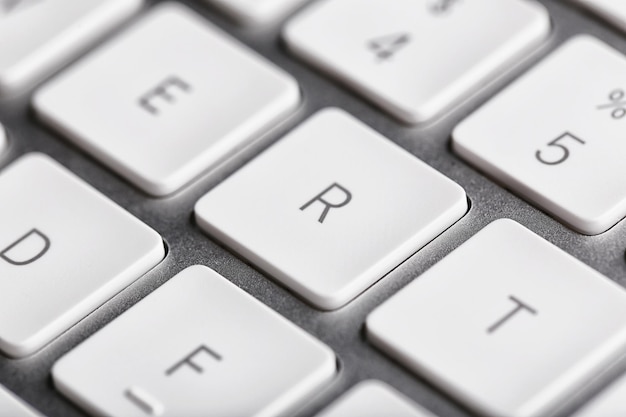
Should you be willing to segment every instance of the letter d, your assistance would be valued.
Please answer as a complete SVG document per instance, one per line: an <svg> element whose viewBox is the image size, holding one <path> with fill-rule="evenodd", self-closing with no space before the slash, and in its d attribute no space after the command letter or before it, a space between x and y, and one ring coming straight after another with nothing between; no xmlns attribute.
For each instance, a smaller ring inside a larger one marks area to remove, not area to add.
<svg viewBox="0 0 626 417"><path fill-rule="evenodd" d="M13 265L20 266L27 265L34 262L43 256L50 249L50 241L48 237L36 229L33 229L4 249L0 254L0 258Z"/></svg>

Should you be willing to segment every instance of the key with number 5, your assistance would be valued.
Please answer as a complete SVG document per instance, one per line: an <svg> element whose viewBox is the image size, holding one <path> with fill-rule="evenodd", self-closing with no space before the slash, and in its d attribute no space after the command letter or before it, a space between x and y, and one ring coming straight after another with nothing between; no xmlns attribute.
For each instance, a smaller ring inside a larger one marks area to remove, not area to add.
<svg viewBox="0 0 626 417"><path fill-rule="evenodd" d="M626 146L624 135L626 127L626 57L597 40L586 36L573 39L459 125L453 133L453 150L462 157L579 232L592 235L604 232L626 216L626 166L623 162Z"/></svg>

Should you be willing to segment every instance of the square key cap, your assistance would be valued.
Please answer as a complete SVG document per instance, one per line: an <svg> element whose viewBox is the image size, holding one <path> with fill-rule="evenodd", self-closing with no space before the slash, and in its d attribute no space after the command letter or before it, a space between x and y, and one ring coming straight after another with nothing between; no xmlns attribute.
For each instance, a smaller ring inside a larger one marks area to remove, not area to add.
<svg viewBox="0 0 626 417"><path fill-rule="evenodd" d="M177 417L269 417L288 416L295 407L329 383L336 373L335 357L330 349L213 271L203 266L193 266L184 270L57 362L52 371L55 386L73 401L96 416L142 417L150 416Z"/></svg>
<svg viewBox="0 0 626 417"><path fill-rule="evenodd" d="M624 135L626 120L626 56L591 37L583 36L571 40L461 123L453 132L453 150L463 158L581 233L592 235L604 232L626 216L626 141Z"/></svg>
<svg viewBox="0 0 626 417"><path fill-rule="evenodd" d="M139 10L143 0L0 0L0 96L18 92L64 64Z"/></svg>
<svg viewBox="0 0 626 417"><path fill-rule="evenodd" d="M0 173L0 301L0 350L11 356L22 357L35 352L156 265L164 256L164 244L156 232L67 171L51 159L40 154L30 154L18 160Z"/></svg>
<svg viewBox="0 0 626 417"><path fill-rule="evenodd" d="M287 24L284 33L286 44L295 54L332 75L395 117L407 123L422 123L440 115L467 97L508 68L514 66L542 42L550 32L550 21L546 10L536 1L519 0L318 0L301 12Z"/></svg>
<svg viewBox="0 0 626 417"><path fill-rule="evenodd" d="M594 270L544 240L512 220L497 220L489 225L373 312L367 319L367 336L369 340L415 372L429 379L482 415L490 417L540 417L548 415L626 351L626 291Z"/></svg>
<svg viewBox="0 0 626 417"><path fill-rule="evenodd" d="M160 196L174 192L208 169L213 167L280 121L299 104L300 95L297 83L288 75L234 40L184 6L174 3L164 3L156 7L127 30L58 76L37 92L33 104L39 117L149 194Z"/></svg>
<svg viewBox="0 0 626 417"><path fill-rule="evenodd" d="M345 113L335 109L327 109L319 113L207 194L196 204L195 213L199 226L208 233L223 241L308 301L321 309L336 309L347 303L462 217L467 210L467 199L461 187Z"/></svg>

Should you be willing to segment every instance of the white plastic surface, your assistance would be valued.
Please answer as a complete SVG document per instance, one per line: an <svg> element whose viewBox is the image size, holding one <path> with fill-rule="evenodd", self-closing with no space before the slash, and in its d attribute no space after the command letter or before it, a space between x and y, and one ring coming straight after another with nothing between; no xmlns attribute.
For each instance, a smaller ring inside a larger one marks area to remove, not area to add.
<svg viewBox="0 0 626 417"><path fill-rule="evenodd" d="M163 242L156 232L87 185L48 157L38 154L29 154L15 162L0 173L0 267L0 348L6 355L22 357L35 352L153 267L165 256Z"/></svg>
<svg viewBox="0 0 626 417"><path fill-rule="evenodd" d="M60 391L92 414L99 416L145 417L150 414L167 417L192 416L239 416L262 417L289 415L288 411L328 383L336 372L335 356L328 348L205 266L192 266L180 273L57 362L52 371L55 385Z"/></svg>
<svg viewBox="0 0 626 417"><path fill-rule="evenodd" d="M626 376L623 376L601 392L578 412L571 417L617 417L626 416Z"/></svg>
<svg viewBox="0 0 626 417"><path fill-rule="evenodd" d="M327 109L318 113L263 154L205 195L196 205L195 214L199 227L223 241L320 309L334 309L343 306L462 217L467 209L467 200L462 188L344 112L336 109Z"/></svg>
<svg viewBox="0 0 626 417"><path fill-rule="evenodd" d="M263 25L277 20L307 0L204 0L219 7L238 21L244 24L253 26Z"/></svg>
<svg viewBox="0 0 626 417"><path fill-rule="evenodd" d="M41 415L32 409L4 387L0 386L0 416L7 417L42 417Z"/></svg>
<svg viewBox="0 0 626 417"><path fill-rule="evenodd" d="M547 415L626 350L626 292L610 280L511 220L496 220L373 312L367 319L367 338L418 374L429 379L482 415L493 417L538 417Z"/></svg>
<svg viewBox="0 0 626 417"><path fill-rule="evenodd" d="M299 88L292 78L212 26L202 18L182 5L165 3L154 8L133 26L46 85L34 97L34 106L39 117L148 193L161 196L175 191L279 122L299 104Z"/></svg>
<svg viewBox="0 0 626 417"><path fill-rule="evenodd" d="M626 2L617 0L572 0L572 1L583 5L598 14L603 18L619 27L621 29L626 31Z"/></svg>
<svg viewBox="0 0 626 417"><path fill-rule="evenodd" d="M300 57L338 78L394 116L407 123L424 122L442 113L523 59L545 39L551 29L547 11L536 2L524 0L438 1L392 0L321 0L314 3L290 21L284 31L284 38L289 48Z"/></svg>
<svg viewBox="0 0 626 417"><path fill-rule="evenodd" d="M434 416L389 386L381 382L372 380L368 380L360 383L349 391L320 413L316 417L381 417L385 416L394 417L434 417Z"/></svg>
<svg viewBox="0 0 626 417"><path fill-rule="evenodd" d="M584 36L571 40L461 123L453 132L453 150L465 159L578 231L590 235L604 232L626 216L626 165L623 157L626 153L623 131L626 120L626 57L596 39Z"/></svg>
<svg viewBox="0 0 626 417"><path fill-rule="evenodd" d="M28 87L64 64L135 13L142 6L142 0L17 0L0 2L0 95L12 94Z"/></svg>

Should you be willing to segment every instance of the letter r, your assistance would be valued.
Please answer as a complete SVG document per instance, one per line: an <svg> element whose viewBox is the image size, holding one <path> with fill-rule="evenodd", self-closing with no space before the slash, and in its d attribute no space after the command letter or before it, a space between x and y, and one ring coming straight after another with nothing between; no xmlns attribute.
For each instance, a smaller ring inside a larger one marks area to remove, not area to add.
<svg viewBox="0 0 626 417"><path fill-rule="evenodd" d="M352 200L352 195L348 190L337 183L334 183L328 187L316 196L301 207L300 210L303 211L317 201L323 204L324 208L318 220L322 224L331 208L338 208L346 206ZM340 202L339 198L343 198ZM332 199L334 201L328 201Z"/></svg>

